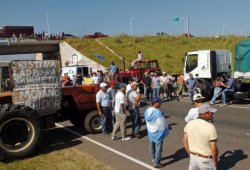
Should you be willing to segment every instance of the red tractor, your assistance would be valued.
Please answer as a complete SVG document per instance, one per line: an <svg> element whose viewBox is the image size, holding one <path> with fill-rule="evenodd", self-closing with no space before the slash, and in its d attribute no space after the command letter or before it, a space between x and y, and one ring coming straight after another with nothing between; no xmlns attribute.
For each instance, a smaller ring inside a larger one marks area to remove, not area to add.
<svg viewBox="0 0 250 170"><path fill-rule="evenodd" d="M138 81L140 81L142 78L145 72L152 73L150 72L155 72L160 73L161 71L158 62L158 60L140 60L142 61L137 61L134 66L129 68L128 70L120 71L118 74L118 81L123 82L127 82L131 77Z"/></svg>

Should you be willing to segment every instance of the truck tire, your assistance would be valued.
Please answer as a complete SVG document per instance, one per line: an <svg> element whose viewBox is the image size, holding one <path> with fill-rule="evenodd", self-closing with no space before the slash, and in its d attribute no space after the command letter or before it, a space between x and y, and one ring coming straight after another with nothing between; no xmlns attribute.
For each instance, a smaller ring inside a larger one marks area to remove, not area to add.
<svg viewBox="0 0 250 170"><path fill-rule="evenodd" d="M101 124L101 118L98 113L98 111L94 110L96 111L92 111L87 114L84 121L85 130L90 133L94 134L95 133L100 133L102 131Z"/></svg>
<svg viewBox="0 0 250 170"><path fill-rule="evenodd" d="M4 159L9 160L31 156L39 146L42 140L44 127L40 117L39 116L36 111L29 107L22 105L5 104L0 107L0 158Z"/></svg>
<svg viewBox="0 0 250 170"><path fill-rule="evenodd" d="M198 87L200 88L202 96L203 96L207 99L211 99L213 95L213 88L212 83L205 79L198 79Z"/></svg>

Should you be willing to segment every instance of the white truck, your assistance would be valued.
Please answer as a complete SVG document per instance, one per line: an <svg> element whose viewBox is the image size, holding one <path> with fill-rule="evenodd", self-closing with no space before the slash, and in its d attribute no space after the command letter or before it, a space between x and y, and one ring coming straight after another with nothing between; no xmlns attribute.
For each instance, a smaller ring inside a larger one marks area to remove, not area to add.
<svg viewBox="0 0 250 170"><path fill-rule="evenodd" d="M191 52L186 53L184 60L184 75L185 81L188 77L191 72L195 78L197 78L201 94L208 98L211 98L213 94L212 80L214 79L217 74L223 76L221 75L227 74L234 75L232 68L232 53L228 50L201 50L197 51ZM244 74L238 70L237 70L241 66L235 67L235 73L236 91L235 98L243 98L250 97L250 82L248 82L248 77L243 77ZM241 65L247 61L242 62L234 62ZM248 69L250 69L250 62L248 65ZM250 55L248 58L248 62L250 61ZM250 44L248 47L250 51ZM237 58L242 58L241 56Z"/></svg>
<svg viewBox="0 0 250 170"><path fill-rule="evenodd" d="M84 76L90 75L92 72L92 68L88 66L84 65L75 65L73 66L67 66L62 68L61 71L61 76L63 76L65 72L66 73L67 73L71 80L73 80L73 75L77 75Z"/></svg>

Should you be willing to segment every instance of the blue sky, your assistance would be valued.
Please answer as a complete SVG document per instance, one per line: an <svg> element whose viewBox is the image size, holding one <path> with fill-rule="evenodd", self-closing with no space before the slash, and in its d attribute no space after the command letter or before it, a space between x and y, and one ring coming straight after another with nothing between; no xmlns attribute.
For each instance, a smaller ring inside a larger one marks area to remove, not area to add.
<svg viewBox="0 0 250 170"><path fill-rule="evenodd" d="M184 22L174 23L173 18L177 16L181 17L188 16L190 21L190 33L196 36L215 36L217 33L222 34L224 25L225 34L230 34L241 35L241 31L244 36L250 35L250 1L244 0L0 0L1 4L0 17L0 25L33 25L36 32L47 31L46 17L49 10L49 25L51 33L65 32L80 36L87 34L91 34L98 31L111 35L130 34L130 29L129 18L136 17L132 21L133 35L154 35L158 32L164 32L173 35L178 35L184 33Z"/></svg>

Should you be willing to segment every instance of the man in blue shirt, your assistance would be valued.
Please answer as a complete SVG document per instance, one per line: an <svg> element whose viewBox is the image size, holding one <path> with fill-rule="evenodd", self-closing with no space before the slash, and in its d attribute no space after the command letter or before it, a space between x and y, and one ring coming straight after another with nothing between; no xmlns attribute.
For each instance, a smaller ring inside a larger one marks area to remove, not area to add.
<svg viewBox="0 0 250 170"><path fill-rule="evenodd" d="M195 93L196 95L196 88L198 84L197 78L196 80L193 76L193 74L189 74L189 78L185 81L187 82L185 82L188 89L189 96L190 100L192 103L193 104L194 104L193 97Z"/></svg>
<svg viewBox="0 0 250 170"><path fill-rule="evenodd" d="M153 98L152 101L152 106L146 109L144 116L146 122L148 135L150 143L150 152L151 158L155 168L160 168L164 166L160 163L161 159L163 142L164 138L168 135L169 132L168 125L164 117L164 116L163 112L159 110L159 109L161 105L161 101L159 97L157 98Z"/></svg>
<svg viewBox="0 0 250 170"><path fill-rule="evenodd" d="M221 85L226 88L221 92L222 94L222 103L221 107L222 106L226 105L227 97L228 94L230 93L234 93L235 89L235 83L233 78L231 77L229 76L231 75L226 75L226 79L227 81L226 86L223 82Z"/></svg>
<svg viewBox="0 0 250 170"><path fill-rule="evenodd" d="M112 61L110 67L109 68L111 75L111 80L115 80L116 82L116 75L118 68L116 64Z"/></svg>

